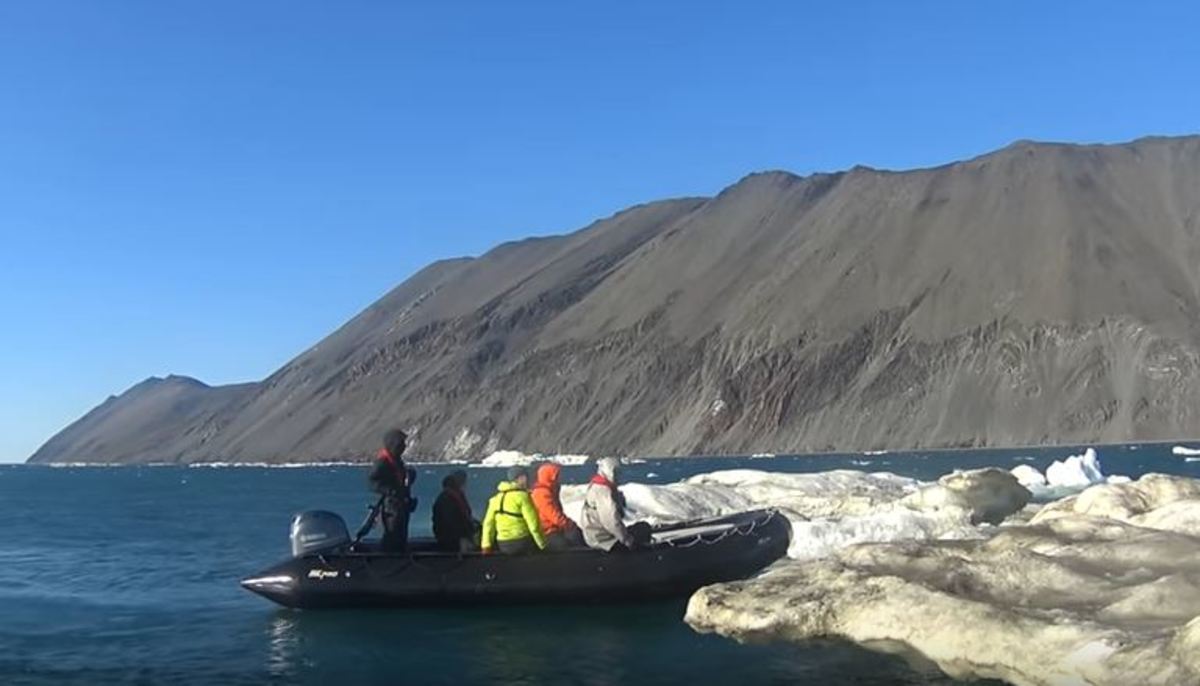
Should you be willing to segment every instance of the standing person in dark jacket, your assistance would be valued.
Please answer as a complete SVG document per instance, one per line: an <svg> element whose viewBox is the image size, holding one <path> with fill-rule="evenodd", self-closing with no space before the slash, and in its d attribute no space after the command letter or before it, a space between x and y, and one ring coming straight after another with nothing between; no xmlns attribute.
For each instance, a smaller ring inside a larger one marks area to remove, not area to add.
<svg viewBox="0 0 1200 686"><path fill-rule="evenodd" d="M466 497L464 488L468 476L466 471L459 469L443 478L443 489L433 506L433 530L439 549L449 552L469 552L477 549L476 536L480 529L480 523L473 518L470 505Z"/></svg>
<svg viewBox="0 0 1200 686"><path fill-rule="evenodd" d="M411 494L412 485L417 473L403 463L402 456L406 446L407 436L402 430L394 429L385 434L382 447L368 477L371 489L382 497L382 509L380 513L385 531L381 540L381 549L386 552L403 552L407 547L409 517L418 502Z"/></svg>

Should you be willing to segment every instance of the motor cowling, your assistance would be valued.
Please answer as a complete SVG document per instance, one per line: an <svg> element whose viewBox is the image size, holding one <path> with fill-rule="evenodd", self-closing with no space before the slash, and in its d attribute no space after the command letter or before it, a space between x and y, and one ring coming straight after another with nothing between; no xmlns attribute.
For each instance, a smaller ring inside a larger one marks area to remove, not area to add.
<svg viewBox="0 0 1200 686"><path fill-rule="evenodd" d="M344 520L335 513L327 511L307 511L295 515L292 521L290 533L291 548L293 557L298 557L331 549L350 543L351 539Z"/></svg>

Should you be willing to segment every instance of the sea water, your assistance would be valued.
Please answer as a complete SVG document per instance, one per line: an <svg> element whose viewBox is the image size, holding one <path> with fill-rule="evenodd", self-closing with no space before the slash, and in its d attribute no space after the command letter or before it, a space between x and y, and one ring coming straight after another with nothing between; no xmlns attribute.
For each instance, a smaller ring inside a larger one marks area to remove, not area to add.
<svg viewBox="0 0 1200 686"><path fill-rule="evenodd" d="M287 556L289 517L301 509L333 509L357 527L369 503L363 467L317 467L300 469L151 467L69 468L0 465L0 684L212 683L637 684L955 684L933 668L835 641L803 644L743 644L691 631L682 621L684 601L621 605L437 610L297 611L280 608L239 588L237 580ZM1078 449L1052 449L756 458L679 458L629 465L625 480L666 484L699 473L734 467L809 473L841 468L892 472L927 480L957 468L1027 464L1042 469ZM1154 471L1200 477L1200 464L1172 454L1170 445L1100 447L1105 473L1135 476ZM430 507L450 466L418 466L419 509L413 520L414 535L428 534ZM468 494L478 515L503 469L469 469ZM588 467L567 467L565 482L584 482Z"/></svg>

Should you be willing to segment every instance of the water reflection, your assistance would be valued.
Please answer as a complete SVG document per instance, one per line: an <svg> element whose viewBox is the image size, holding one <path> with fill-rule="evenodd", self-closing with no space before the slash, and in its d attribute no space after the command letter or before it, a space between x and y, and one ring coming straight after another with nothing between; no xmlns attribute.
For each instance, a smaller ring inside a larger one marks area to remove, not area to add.
<svg viewBox="0 0 1200 686"><path fill-rule="evenodd" d="M694 634L681 620L684 604L680 603L591 607L539 607L390 611L276 612L265 629L268 640L265 669L272 680L290 683L392 683L405 680L428 684L494 684L513 685L567 683L584 685L734 683L744 686L763 684L958 684L934 669L916 667L895 656L879 654L843 642L813 642L805 644L740 644L714 636Z"/></svg>
<svg viewBox="0 0 1200 686"><path fill-rule="evenodd" d="M266 666L267 673L273 678L289 677L296 672L296 663L300 660L299 639L300 634L296 620L296 614L289 611L279 611L272 619L268 628L268 648Z"/></svg>
<svg viewBox="0 0 1200 686"><path fill-rule="evenodd" d="M639 649L652 650L653 639L647 642L647 631L655 631L654 625L662 623L653 611L648 613L634 608L565 607L556 609L539 608L523 613L517 608L511 620L495 619L470 624L465 633L468 644L478 646L475 658L470 662L469 681L476 683L555 683L568 679L574 683L599 686L627 683L649 683L648 675L627 674L628 665L645 661L636 654ZM672 623L678 623L677 613Z"/></svg>
<svg viewBox="0 0 1200 686"><path fill-rule="evenodd" d="M550 676L551 666L547 661L552 652L539 647L545 644L544 638L530 634L527 627L515 622L509 623L493 620L473 624L467 632L467 644L475 646L477 658L469 663L478 680L496 683L542 683Z"/></svg>

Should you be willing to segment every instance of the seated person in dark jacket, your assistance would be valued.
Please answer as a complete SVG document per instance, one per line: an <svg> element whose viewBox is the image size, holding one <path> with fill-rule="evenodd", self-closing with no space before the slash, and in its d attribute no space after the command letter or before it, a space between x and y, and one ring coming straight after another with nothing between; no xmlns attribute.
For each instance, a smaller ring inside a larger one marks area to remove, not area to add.
<svg viewBox="0 0 1200 686"><path fill-rule="evenodd" d="M442 480L443 489L433 505L433 530L439 549L450 552L466 552L479 549L476 540L481 524L473 518L470 505L466 497L464 488L468 476L466 470L456 470Z"/></svg>
<svg viewBox="0 0 1200 686"><path fill-rule="evenodd" d="M407 547L409 516L416 507L417 499L411 495L411 488L416 476L416 470L406 467L402 459L407 437L403 431L395 429L385 434L382 448L368 476L371 489L382 497L382 507L380 514L384 528L380 549L386 552L404 552Z"/></svg>

